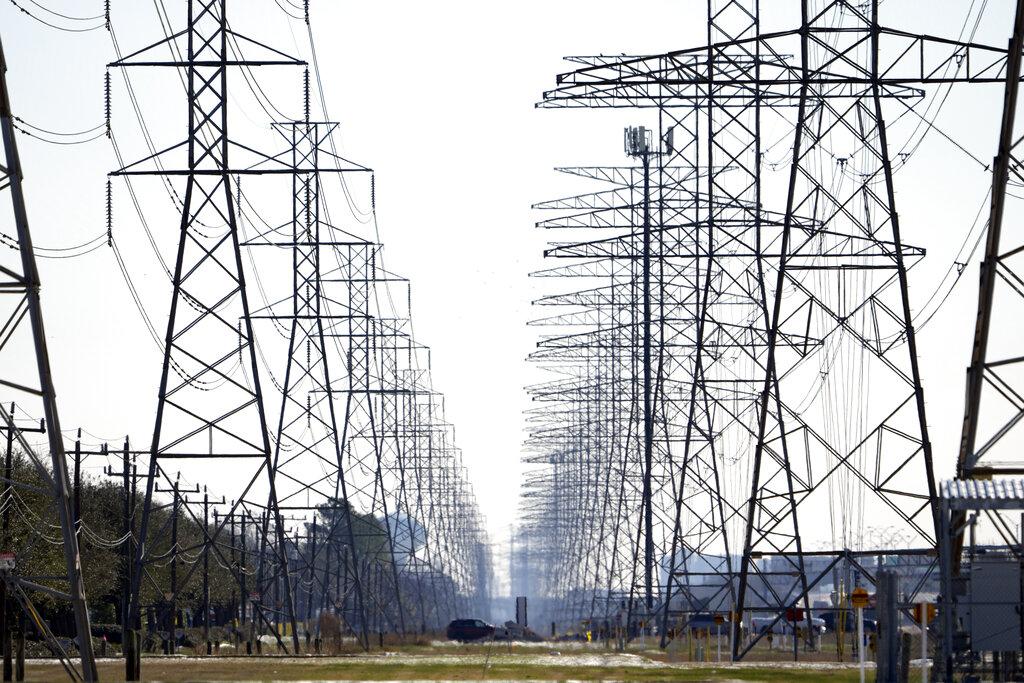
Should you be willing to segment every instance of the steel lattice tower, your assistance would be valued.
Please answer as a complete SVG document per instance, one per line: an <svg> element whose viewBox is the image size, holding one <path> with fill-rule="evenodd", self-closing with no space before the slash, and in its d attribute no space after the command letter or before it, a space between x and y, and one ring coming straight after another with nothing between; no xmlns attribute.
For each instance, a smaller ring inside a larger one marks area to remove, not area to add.
<svg viewBox="0 0 1024 683"><path fill-rule="evenodd" d="M381 343L396 330L378 317L372 307L375 283L390 280L386 274L378 273L376 262L379 245L367 242L346 246L339 275L347 291L346 341L347 378L332 389L343 400L344 438L350 468L361 473L359 479L349 483L350 502L374 517L385 521L384 541L374 549L373 556L365 558L364 574L371 627L377 631L386 627L404 633L404 615L393 537L394 526L390 516L394 509L389 509L388 499L394 489L387 487L385 472L391 462L388 457L395 433L394 412L386 409L393 406L396 375L386 370L388 349Z"/></svg>
<svg viewBox="0 0 1024 683"><path fill-rule="evenodd" d="M1005 82L996 155L992 164L992 180L986 243L980 269L978 301L970 364L967 373L964 414L957 460L956 480L997 480L1024 474L1024 465L1016 439L1024 409L1024 380L1016 324L1022 313L1021 265L1022 241L1019 229L1013 229L1020 219L1012 188L1021 182L1020 142L1020 84L1024 46L1024 2L1017 0L1003 78ZM942 566L942 624L943 658L936 668L943 680L953 681L956 672L967 669L974 672L973 646L953 645L962 638L971 642L958 615L964 596L953 577L963 572L965 534L970 526L973 546L976 522L963 510L950 511L944 507L941 516L940 554ZM1018 547L1024 538L1024 529L1014 532L1015 521L1007 510L987 509L981 521L1010 548Z"/></svg>
<svg viewBox="0 0 1024 683"><path fill-rule="evenodd" d="M140 593L145 568L156 548L149 526L157 478L173 481L167 465L197 461L208 467L215 462L230 464L242 485L229 495L235 503L221 525L210 534L203 525L205 548L220 555L220 561L238 571L225 557L217 541L231 515L239 508L261 522L254 619L270 629L272 619L261 603L263 592L283 579L284 604L275 610L291 622L293 649L299 649L284 527L279 508L274 469L245 286L231 178L234 174L294 173L288 164L233 143L228 134L228 68L304 64L234 32L227 26L227 0L188 0L186 29L111 64L116 67L160 66L185 69L189 129L186 139L149 158L115 171L112 176L184 176L180 229L156 415L132 590L132 610L136 628L141 628ZM255 155L256 163L232 164L228 153ZM261 58L244 59L239 44L260 51ZM166 46L172 59L159 59L155 53ZM195 564L180 583L186 585L197 569Z"/></svg>
<svg viewBox="0 0 1024 683"><path fill-rule="evenodd" d="M1005 87L997 154L993 163L993 176L986 247L981 266L978 309L970 365L968 369L964 418L957 467L957 478L982 478L1024 474L1024 463L1011 436L1024 414L1024 387L1020 371L1023 362L1015 345L1016 330L1007 326L1019 318L1022 300L1020 257L1021 237L1012 229L1004 232L1008 211L1011 225L1015 217L1007 188L1020 181L1019 84L1021 73L1021 53L1024 48L1024 3L1018 2L1008 51L1009 55L1005 69ZM1012 528L1003 522L1001 531L1008 540L1013 538ZM959 563L959 546L953 557Z"/></svg>
<svg viewBox="0 0 1024 683"><path fill-rule="evenodd" d="M14 441L31 462L43 484L43 490L52 500L62 533L66 579L43 576L23 576L12 567L0 570L4 587L3 599L16 601L30 616L38 613L31 600L30 593L41 588L52 595L70 600L79 646L80 669L76 669L61 647L51 648L73 680L95 681L98 677L91 639L91 629L76 529L71 510L69 478L40 304L40 279L36 263L23 188L23 175L14 132L13 118L6 76L7 66L0 41L0 141L3 147L0 168L0 191L7 190L15 231L17 247L0 265L0 287L4 321L2 338L3 358L0 384L24 404L32 405L41 411L50 456L49 468L25 438L22 427L16 423L14 414L0 405L0 414L9 442ZM38 491L40 486L9 480L4 482L5 491L24 486ZM46 623L37 623L48 644L56 642ZM29 347L34 363L14 354Z"/></svg>
<svg viewBox="0 0 1024 683"><path fill-rule="evenodd" d="M487 608L489 559L483 524L440 394L432 387L429 350L413 338L409 282L383 268L382 246L333 224L321 175L340 179L355 220L365 222L340 172L369 170L338 157L331 134L335 124L311 122L307 71L305 120L277 124L288 150L265 153L229 135L229 69L240 68L254 89L256 66L302 66L300 61L233 31L227 18L227 0L184 0L185 29L121 58L109 67L170 67L181 76L187 100L188 135L183 141L154 152L141 108L133 101L151 155L110 174L131 178L158 176L180 216L169 312L148 474L136 474L130 458L147 453L124 449L123 621L129 677L139 675L137 634L145 608L173 632L180 609L201 609L210 653L210 569L213 562L231 572L240 590L232 590L229 607L257 649L261 632L274 634L279 648L295 655L299 650L298 615L305 616L308 642L313 615L334 613L367 647L369 630L405 634L413 628L440 630L449 619ZM242 194L242 178L266 175L290 179L288 219L276 228L266 223L263 207L241 212L255 194ZM291 275L286 297L268 302L254 253L288 255ZM269 318L286 341L281 384L264 350L276 340L253 329ZM19 315L36 325L37 303L33 266ZM137 479L147 480L141 525L136 536L133 515ZM59 432L51 395L43 386L47 429ZM15 155L12 144L5 96L4 150ZM8 437L23 443L22 437L12 414L6 420ZM78 558L66 513L61 520L73 541L64 545L68 558ZM251 311L246 275L257 281L251 292L263 304ZM23 249L31 247L22 217L15 212ZM261 373L281 395L263 393ZM83 594L76 607L89 632ZM215 498L200 484L217 477ZM269 431L265 410L275 411L274 431ZM157 570L167 558L169 586ZM254 271L244 272L242 254L252 259ZM267 226L252 236L253 218ZM406 306L394 301L396 283ZM165 650L174 652L174 638L165 641Z"/></svg>
<svg viewBox="0 0 1024 683"><path fill-rule="evenodd" d="M653 616L647 602L662 601L662 559L670 554L676 481L671 464L692 383L679 377L689 373L695 347L691 328L698 311L696 276L683 260L694 251L690 232L698 206L697 187L702 171L692 166L670 166L693 148L693 135L686 139L681 132L659 134L657 146L649 129L627 130L627 151L641 163L631 167L559 169L603 182L608 190L538 204L541 210L574 212L538 223L543 229L576 232L581 228L614 232L610 237L583 242L556 243L544 253L550 258L574 260L573 264L534 273L536 277L572 278L597 283L595 288L544 297L535 304L579 309L538 320L532 324L567 331L543 336L533 359L556 373L570 376L529 388L534 401L557 403L558 413L546 408L536 411L530 444L539 454L533 461L553 464L561 483L584 488L580 499L558 504L560 509L580 511L566 514L564 535L575 540L588 559L579 566L581 582L604 586L608 596L599 598L600 589L581 594L567 621L584 618L608 620L620 608L647 621ZM686 497L694 509L718 498L714 477L700 478L699 491ZM717 513L714 505L704 511L704 523L708 525ZM572 421L563 442L559 421Z"/></svg>
<svg viewBox="0 0 1024 683"><path fill-rule="evenodd" d="M254 318L281 321L288 326L288 350L274 450L273 470L277 478L278 508L287 514L313 515L311 523L315 525L316 513L329 513L330 523L321 529L320 546L314 540L307 554L295 547L295 557L303 564L290 576L311 582L327 595L326 574L317 571L317 563L331 547L331 540L340 537L346 549L343 583L352 591L351 609L346 609L346 595L335 596L335 607L366 648L369 644L362 583L356 553L355 535L334 401L331 388L334 360L326 335L349 316L335 315L326 308L323 287L323 251L352 245L352 241L336 242L334 228L324 220L321 193L322 173L363 172L370 170L340 159L326 149L326 143L337 124L304 121L276 126L288 143L293 170L291 196L293 210L288 239L283 243L272 230L244 243L243 247L282 246L291 252L292 292L287 311L277 311L275 306L254 313ZM302 613L307 620L312 617L312 587ZM321 163L322 158L336 163Z"/></svg>
<svg viewBox="0 0 1024 683"><path fill-rule="evenodd" d="M824 575L807 571L801 537L821 533L823 519L800 512L827 506L832 495L865 495L878 506L881 521L910 530L923 544L935 544L935 490L908 294L907 272L924 252L903 243L895 201L883 106L911 106L927 84L999 82L1007 58L1003 49L911 34L880 26L876 2L857 9L844 2L805 2L799 29L761 34L755 2L712 2L709 8L709 46L648 57L575 58L585 66L559 77L558 88L544 95L543 107L630 107L658 109L664 129L689 109L700 109L698 140L689 162L707 170L707 190L699 195L690 269L703 275L696 322L697 356L690 361L693 394L686 409L683 465L677 495L674 547L695 555L683 533L695 523L688 506L694 477L707 481L714 468L691 465L695 450L733 473L729 480L747 480L746 494L722 493L719 520L721 537L700 554L714 550L720 610L735 596L737 624L746 609L780 620L789 608L808 605L808 594ZM767 207L760 128L762 116L786 118L796 113L786 193L774 192ZM672 595L686 593L686 561L672 551L662 623L669 624ZM840 399L850 415L840 429L825 418ZM845 520L836 541L847 547L861 543ZM738 530L744 539L742 555L732 562L733 549ZM736 637L737 657L746 649ZM671 454L668 467L680 466Z"/></svg>

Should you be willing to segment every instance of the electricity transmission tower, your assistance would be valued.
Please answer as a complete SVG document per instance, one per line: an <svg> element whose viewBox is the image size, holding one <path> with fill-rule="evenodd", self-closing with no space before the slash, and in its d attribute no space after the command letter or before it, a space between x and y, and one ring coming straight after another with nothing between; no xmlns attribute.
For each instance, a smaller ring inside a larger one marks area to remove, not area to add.
<svg viewBox="0 0 1024 683"><path fill-rule="evenodd" d="M1024 359L1020 356L1016 323L1024 312L1021 258L1024 237L1014 228L1021 218L1008 190L1021 182L1019 108L1019 87L1024 36L1024 3L1018 1L1004 73L1005 87L997 154L994 159L987 239L981 266L978 308L970 365L968 369L965 411L957 467L957 478L967 479L1024 474L1024 462L1015 439L1024 410L1024 379L1021 375ZM1010 545L1014 544L1013 524L996 517L997 530ZM963 534L960 527L952 560L959 565Z"/></svg>
<svg viewBox="0 0 1024 683"><path fill-rule="evenodd" d="M284 328L288 343L274 461L280 510L304 518L306 547L297 538L289 549L296 563L291 576L312 586L296 586L297 608L308 621L315 612L313 605L330 605L367 646L370 631L405 633L411 628L440 628L460 610L465 598L452 582L483 590L481 568L453 565L459 554L476 547L479 521L473 514L475 503L463 499L459 489L465 476L437 477L455 465L443 451L447 433L439 397L431 388L428 350L412 338L410 283L382 267L382 246L349 233L331 222L321 177L370 170L338 157L329 141L335 124L293 122L276 126L288 142L294 170L292 215L286 227L269 226L242 246L284 248L291 256L292 287L288 296L253 313L253 320L267 319ZM325 566L330 555L341 569L331 586ZM465 532L461 527L465 520L473 524ZM394 297L395 286L406 295Z"/></svg>
<svg viewBox="0 0 1024 683"><path fill-rule="evenodd" d="M908 290L908 272L924 253L904 243L895 202L894 166L884 112L904 112L924 95L923 85L1002 82L1006 61L1006 49L918 35L881 26L876 1L857 6L837 0L801 0L799 28L763 34L756 0L714 0L708 4L708 45L654 56L572 58L583 66L561 76L539 106L550 108L607 107L655 109L662 141L694 135L685 157L689 165L703 169L688 229L692 245L676 254L680 277L693 281L694 320L686 324L696 348L678 368L674 378L689 390L680 402L682 428L669 427L664 467L677 474L670 545L659 584L645 572L643 591L655 594L664 627L705 609L733 611L734 656L740 657L758 642L737 637L745 611L777 623L809 605L809 592L834 570L847 548L861 549L860 514L869 500L879 524L906 528L924 545L934 547L936 528L935 486ZM811 571L803 538L829 538L834 555ZM767 118L775 129L789 130L778 162L766 158L780 143L767 144L761 131ZM726 467L730 487L706 486ZM645 534L634 535L634 555L645 556ZM694 596L692 579L701 573L702 597ZM640 509L659 508L645 493Z"/></svg>
<svg viewBox="0 0 1024 683"><path fill-rule="evenodd" d="M347 311L338 316L328 309L323 288L323 256L332 249L366 245L338 233L326 220L321 186L323 173L366 172L370 170L346 161L326 149L327 140L338 124L304 121L276 125L288 145L292 175L290 228L284 241L271 229L242 245L282 247L291 252L292 296L281 305L254 312L253 319L269 319L288 327L288 349L272 468L276 476L278 509L311 517L315 527L317 514L326 515L327 523L322 527L319 547L314 540L306 554L295 548L295 555L303 565L294 569L293 577L311 581L319 591L328 592L329 573L317 570L318 563L331 549L330 540L340 537L348 550L344 555L343 582L352 595L350 610L346 608L346 595L336 596L338 611L365 648L369 646L369 637L350 500L332 386L332 376L337 372L327 340L351 315ZM312 620L314 587L308 588L304 619Z"/></svg>
<svg viewBox="0 0 1024 683"><path fill-rule="evenodd" d="M144 567L160 554L159 535L149 529L155 479L173 476L166 464L201 459L193 479L208 478L213 468L231 463L232 479L243 482L235 491L218 491L233 502L214 528L203 532L202 549L232 568L243 594L242 619L277 636L282 621L291 626L291 651L298 650L297 612L309 619L318 607L335 611L366 646L369 631L406 633L410 625L437 627L480 596L486 585L478 555L484 531L438 397L430 386L429 355L412 337L411 313L394 300L392 286L408 287L408 282L383 268L380 244L349 233L331 222L321 178L369 170L338 157L331 139L332 124L309 121L308 83L305 120L276 125L288 145L284 153L263 153L228 137L228 70L237 66L251 79L255 67L304 63L236 33L227 25L224 0L189 0L186 29L116 62L113 66L168 66L184 69L190 126L187 140L116 171L114 175L184 177L185 191L170 193L183 210L160 395L141 536L154 536L137 553L132 606L138 624ZM290 215L283 226L269 226L243 242L237 204L250 201L237 186L243 177L286 174L292 181ZM290 255L291 286L285 297L250 310L240 256L242 246ZM287 340L283 387L268 372L281 397L275 430L268 434L257 360L268 363L253 322L270 319ZM226 559L219 535L237 519L249 525L230 554L242 564ZM179 593L195 571L194 566L179 583ZM196 521L198 516L186 503L183 510ZM428 610L428 596L442 601ZM169 60L155 53L170 49ZM245 462L254 466L240 477Z"/></svg>
<svg viewBox="0 0 1024 683"><path fill-rule="evenodd" d="M0 406L0 414L9 444L13 442L31 462L46 495L51 499L62 534L65 578L27 575L16 570L13 561L25 561L32 553L30 547L4 560L7 565L0 570L3 584L3 618L8 619L7 606L13 600L26 612L73 680L96 681L97 676L77 533L71 510L68 474L40 304L40 279L36 264L23 187L22 170L15 138L2 42L0 42L0 135L3 147L0 187L8 195L15 234L7 237L18 245L0 262L0 289L4 320L0 360L0 384L17 398L19 403L40 409L50 457L48 466L24 436L23 428L16 423L14 411ZM32 602L30 593L42 589L52 596L69 600L73 611L81 668L75 668ZM18 493L17 489L40 490L39 485L11 480L9 466L4 483L5 500ZM12 552L5 524L4 553ZM28 355L35 362L25 362Z"/></svg>
<svg viewBox="0 0 1024 683"><path fill-rule="evenodd" d="M400 380L395 362L397 337L407 337L397 320L385 318L378 307L377 287L390 281L401 280L379 269L377 263L380 245L365 241L354 241L344 247L335 279L343 285L347 307L344 323L335 333L345 341L346 372L343 379L336 382L331 391L342 403L342 441L350 470L362 472L362 476L348 482L349 502L375 519L385 521L383 534L364 530L367 551L362 558L365 592L372 630L405 632L405 604L402 598L400 571L395 545L396 513L394 494L400 490L393 477L398 468L395 454L397 431L395 410Z"/></svg>
<svg viewBox="0 0 1024 683"><path fill-rule="evenodd" d="M690 233L700 170L690 165L673 165L682 149L692 149L678 134L670 141L650 129L636 128L626 131L626 151L640 162L638 166L559 169L567 173L604 182L606 190L537 204L536 209L573 212L539 222L539 227L571 233L583 228L613 232L611 236L583 242L558 242L544 253L551 259L572 259L572 264L535 273L535 277L581 279L597 287L540 298L537 305L567 307L570 312L536 320L531 324L565 332L543 336L532 359L557 373L576 366L579 376L530 387L533 400L559 405L559 413L544 408L533 418L544 429L533 431L531 443L544 463L547 451L554 449L557 477L574 476L587 491L580 501L565 501L567 511L580 504L579 521L596 520L600 524L582 533L581 548L590 548L581 569L608 587L609 596L580 607L587 618L607 618L624 603L630 615L650 615L659 594L661 561L669 552L674 504L672 454L691 383L679 380L680 370L688 371L694 348L690 326L695 318L694 275L682 261L693 251ZM571 441L557 447L559 420L574 419ZM703 494L688 496L693 507L706 496L717 498L714 479L708 477ZM641 539L634 550L630 538ZM572 526L576 515L564 520ZM600 548L610 553L602 559Z"/></svg>
<svg viewBox="0 0 1024 683"><path fill-rule="evenodd" d="M217 620L209 589L220 565L237 583L226 606L251 649L269 631L282 651L298 653L301 615L307 641L337 614L344 627L335 634L353 633L368 648L370 630L403 635L413 629L441 629L448 620L487 609L489 558L482 519L439 394L432 386L429 349L414 339L408 281L384 268L380 242L355 236L332 222L321 177L338 178L354 219L376 229L376 214L358 210L342 172L370 170L339 158L331 134L336 124L310 121L308 70L304 120L276 124L287 151L265 153L238 137L228 73L238 70L262 107L273 106L255 75L264 66L298 66L305 63L232 30L225 0L181 0L184 29L171 33L172 18L160 4L165 38L122 57L108 67L165 67L185 90L188 131L181 143L156 147L127 73L124 79L150 155L126 166L114 142L120 168L110 175L131 180L156 176L179 214L174 267L165 269L172 286L152 440L149 452L130 451L126 439L123 457L122 621L128 678L137 679L143 612L151 628L171 633L164 650L172 654L180 612L201 611L209 655L211 622ZM23 208L18 164L4 82L3 134L6 157L0 189L12 189L18 238L4 238L26 261L6 270L12 312L1 347L11 359L23 326L31 325L41 382L11 372L2 383L26 396L44 398L44 420L31 424L0 408L9 447L4 479L11 485L11 453L16 442L55 491L68 565L85 673L71 676L95 680L74 526L79 520L67 510L67 477L38 311L38 285ZM266 224L264 205L245 215L254 193L242 194L242 179L261 175L291 180L288 219L277 227ZM28 593L39 588L64 596L52 577L30 576L19 554L17 574L0 555L2 623L10 597L34 614ZM288 255L289 289L284 299L268 302L253 253ZM254 330L262 318L285 332L286 353L269 356L283 362L283 386L265 350L277 341ZM26 443L25 432L47 432L51 443L52 477ZM138 479L145 479L146 492L137 533L134 512ZM6 551L13 487L6 487L2 529ZM35 624L63 660L68 659L43 622ZM150 206L134 202L140 221L146 224ZM107 81L107 136L111 138L109 74ZM267 378L280 395L265 393L260 379ZM265 413L269 403L276 414L272 432ZM149 455L140 474L130 460ZM243 255L253 261L254 270L244 272ZM249 293L262 302L253 312ZM127 285L136 293L118 254Z"/></svg>
<svg viewBox="0 0 1024 683"><path fill-rule="evenodd" d="M111 174L118 176L163 176L169 180L184 177L184 190L180 197L181 218L156 415L131 597L135 628L141 628L140 603L146 568L157 555L157 536L149 527L157 478L171 482L174 476L167 468L171 462L180 468L197 461L197 479L209 476L212 468L230 468L231 480L241 483L235 491L223 492L235 503L218 527L210 532L189 505L184 508L203 531L203 552L215 552L243 584L238 568L224 557L219 537L237 509L262 522L257 530L260 548L256 582L251 595L254 621L271 630L285 648L269 614L283 615L291 627L293 653L299 648L285 534L276 486L277 474L269 439L242 263L231 175L295 174L290 163L257 152L228 138L228 69L275 65L296 66L305 64L229 29L225 0L187 0L187 25L182 31L113 62L114 67L168 67L184 70L189 126L185 140ZM285 592L281 604L266 605L263 597L279 584ZM195 563L180 582L179 590L189 582L199 566ZM171 58L161 57L166 48Z"/></svg>
<svg viewBox="0 0 1024 683"><path fill-rule="evenodd" d="M1020 84L1024 46L1024 1L1017 1L1003 77L1005 82L996 157L992 163L992 179L985 251L981 262L977 312L970 364L968 368L964 414L956 470L956 480L978 480L978 490L990 485L1012 489L1016 482L1005 478L1024 475L1024 461L1020 454L1018 426L1024 414L1024 378L1017 323L1024 312L1021 255L1024 251L1024 237L1017 226L1021 220L1019 204L1012 189L1022 182L1020 158ZM975 670L973 647L953 645L962 639L970 643L971 634L962 631L958 605L965 599L953 577L963 572L965 532L971 528L971 563L978 520L993 531L1010 550L1024 542L1024 528L1019 528L1016 513L991 504L969 518L966 509L948 509L944 503L941 522L940 554L942 565L942 658L936 657L937 675L951 682L958 670Z"/></svg>

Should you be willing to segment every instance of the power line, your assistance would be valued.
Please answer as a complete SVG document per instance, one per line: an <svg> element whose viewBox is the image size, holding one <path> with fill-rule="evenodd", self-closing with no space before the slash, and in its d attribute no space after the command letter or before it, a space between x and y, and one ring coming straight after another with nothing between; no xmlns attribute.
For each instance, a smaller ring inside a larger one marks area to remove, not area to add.
<svg viewBox="0 0 1024 683"><path fill-rule="evenodd" d="M105 23L100 23L91 27L75 28L63 27L46 20L34 14L24 7L18 4L17 0L10 0L11 4L21 12L37 22L55 30L72 33L80 33L89 32L100 29L105 28ZM33 2L33 4L39 5Z"/></svg>

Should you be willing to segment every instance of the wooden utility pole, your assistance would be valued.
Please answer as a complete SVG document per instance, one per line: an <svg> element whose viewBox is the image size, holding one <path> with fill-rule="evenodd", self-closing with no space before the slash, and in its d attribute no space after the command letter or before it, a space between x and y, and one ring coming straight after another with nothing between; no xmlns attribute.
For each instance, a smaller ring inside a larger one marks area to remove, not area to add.
<svg viewBox="0 0 1024 683"><path fill-rule="evenodd" d="M169 636L166 647L166 654L175 654L176 644L176 635L175 631L176 625L177 585L178 543L178 522L180 503L180 471L175 478L172 490L173 499L171 508L172 512L171 527L171 560L169 606L169 621L168 626Z"/></svg>
<svg viewBox="0 0 1024 683"><path fill-rule="evenodd" d="M12 641L9 621L10 617L10 604L7 592L6 582L0 582L0 645L3 655L3 683L11 682L13 676ZM14 431L5 427L6 435L6 448L4 470L5 483L4 487L5 493L14 491L11 483L13 475L13 449ZM2 523L2 541L4 550L10 547L10 506L6 505L3 510ZM11 403L11 416L15 415L16 405Z"/></svg>
<svg viewBox="0 0 1024 683"><path fill-rule="evenodd" d="M73 496L72 517L73 525L77 532L78 526L81 519L81 463L82 459L81 444L81 437L82 431L80 427L77 431L74 453L73 484Z"/></svg>
<svg viewBox="0 0 1024 683"><path fill-rule="evenodd" d="M203 621L206 655L212 655L212 644L210 638L209 624L210 614L209 558L209 550L210 542L204 543L203 554ZM207 489L204 485L203 489L204 527L204 535L209 534L209 498Z"/></svg>

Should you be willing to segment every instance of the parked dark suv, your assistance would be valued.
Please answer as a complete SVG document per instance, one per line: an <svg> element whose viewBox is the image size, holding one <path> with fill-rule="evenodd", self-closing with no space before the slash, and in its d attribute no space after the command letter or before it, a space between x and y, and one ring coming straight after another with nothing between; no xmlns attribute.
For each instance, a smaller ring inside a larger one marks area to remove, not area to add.
<svg viewBox="0 0 1024 683"><path fill-rule="evenodd" d="M451 621L447 628L447 639L466 642L492 637L495 632L495 627L479 619L459 619Z"/></svg>

